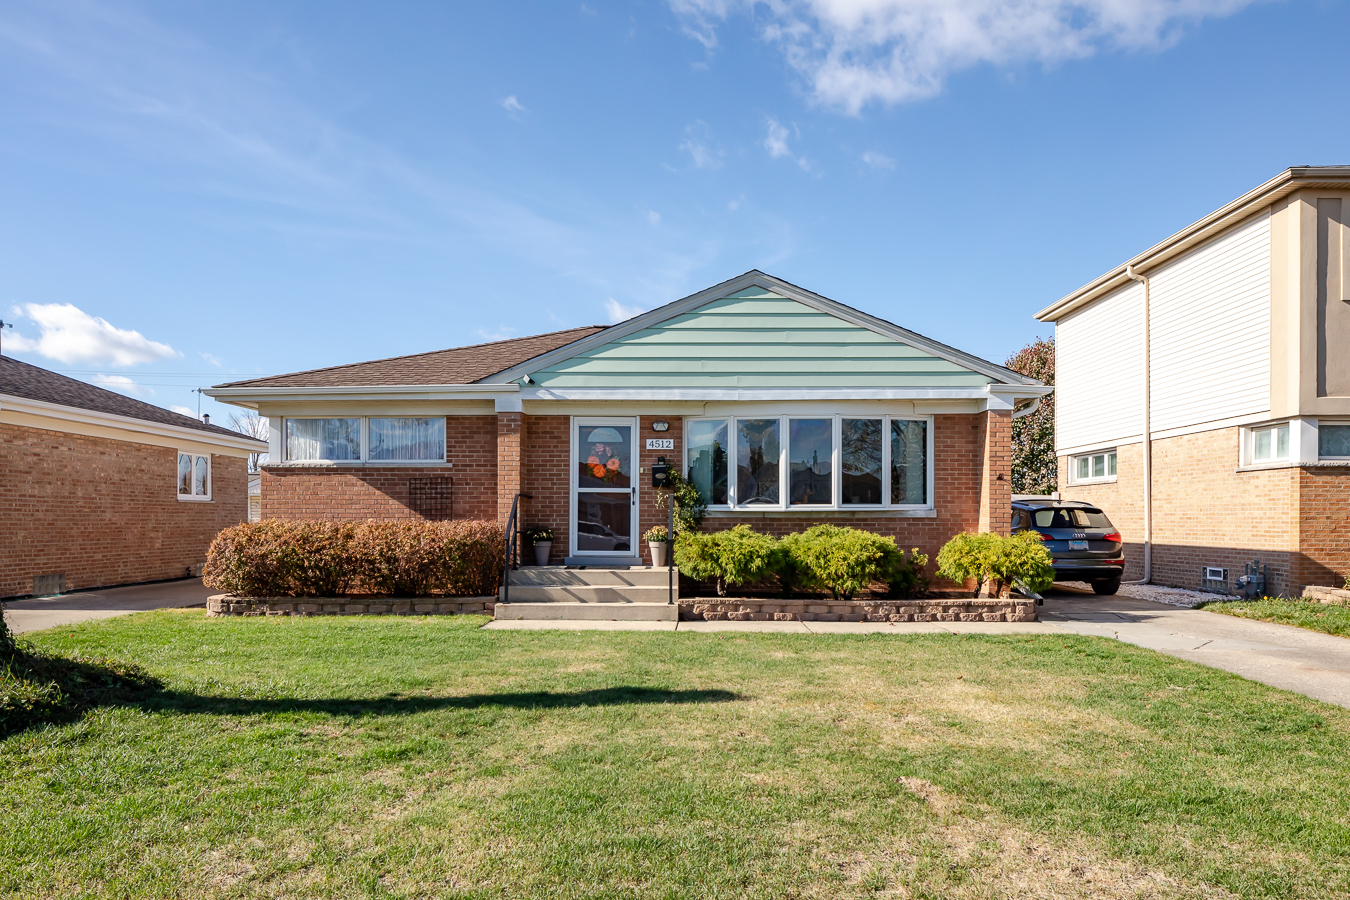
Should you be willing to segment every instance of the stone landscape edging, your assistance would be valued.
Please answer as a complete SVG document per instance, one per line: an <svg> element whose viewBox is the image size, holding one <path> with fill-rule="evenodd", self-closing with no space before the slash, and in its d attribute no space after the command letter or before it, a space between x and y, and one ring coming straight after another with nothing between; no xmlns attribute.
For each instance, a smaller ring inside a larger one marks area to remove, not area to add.
<svg viewBox="0 0 1350 900"><path fill-rule="evenodd" d="M1330 587L1304 586L1302 597L1319 600L1322 604L1350 606L1350 590L1339 589Z"/></svg>
<svg viewBox="0 0 1350 900"><path fill-rule="evenodd" d="M680 620L866 622L938 622L945 621L1028 622L1037 620L1035 600L1022 598L925 598L905 600L865 600L839 601L817 598L804 599L718 598L678 598Z"/></svg>
<svg viewBox="0 0 1350 900"><path fill-rule="evenodd" d="M219 594L207 598L207 616L310 616L333 615L418 615L493 614L496 598L491 596L469 597L358 598L342 597L278 597L274 598L240 597L229 594Z"/></svg>

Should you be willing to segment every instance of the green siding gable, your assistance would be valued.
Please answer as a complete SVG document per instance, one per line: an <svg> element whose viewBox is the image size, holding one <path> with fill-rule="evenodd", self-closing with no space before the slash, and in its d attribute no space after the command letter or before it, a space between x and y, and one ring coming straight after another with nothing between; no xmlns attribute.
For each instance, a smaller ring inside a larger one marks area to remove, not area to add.
<svg viewBox="0 0 1350 900"><path fill-rule="evenodd" d="M910 388L983 386L993 379L901 342L759 288L750 288L572 357L530 375L542 387L610 388L817 387Z"/></svg>

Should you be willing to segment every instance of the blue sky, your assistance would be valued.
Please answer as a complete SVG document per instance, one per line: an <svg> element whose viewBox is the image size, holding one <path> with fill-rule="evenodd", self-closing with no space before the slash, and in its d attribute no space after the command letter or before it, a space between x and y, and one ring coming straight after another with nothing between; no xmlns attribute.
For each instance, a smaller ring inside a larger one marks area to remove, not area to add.
<svg viewBox="0 0 1350 900"><path fill-rule="evenodd" d="M4 353L169 406L197 410L195 387L243 377L411 353L610 320L668 302L755 267L998 362L1048 329L1031 318L1037 309L1291 165L1347 163L1350 132L1336 86L1350 82L1350 8L1344 3L1249 3L1242 0L948 0L691 0L525 4L291 2L9 3L0 6L0 311L6 322ZM203 399L218 422L231 409Z"/></svg>

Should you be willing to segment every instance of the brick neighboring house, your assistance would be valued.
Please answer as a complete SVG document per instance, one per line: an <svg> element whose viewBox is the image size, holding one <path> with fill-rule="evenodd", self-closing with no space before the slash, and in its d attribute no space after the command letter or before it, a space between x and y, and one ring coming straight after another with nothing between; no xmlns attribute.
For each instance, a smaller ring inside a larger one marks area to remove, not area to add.
<svg viewBox="0 0 1350 900"><path fill-rule="evenodd" d="M443 517L505 519L520 492L523 523L554 528L553 563L647 564L642 532L666 519L655 505L650 472L660 458L683 468L710 500L705 527L718 530L743 521L777 534L829 520L874 529L932 554L955 532L1009 529L1010 425L1014 404L1049 392L1040 383L754 270L746 274L625 322L221 385L206 393L269 417L272 439L260 486L264 519Z"/></svg>
<svg viewBox="0 0 1350 900"><path fill-rule="evenodd" d="M197 572L212 539L222 528L245 520L247 510L246 479L247 454L265 449L263 442L9 358L0 356L0 597L14 597L181 577Z"/></svg>
<svg viewBox="0 0 1350 900"><path fill-rule="evenodd" d="M1340 585L1350 573L1350 272L1350 167L1307 167L1288 170L1062 299L1036 315L1057 325L1056 440L1062 496L1090 501L1102 506L1126 538L1127 579L1144 575L1145 443L1151 448L1151 578L1158 584L1199 588L1207 567L1230 587L1255 557L1269 566L1268 592L1299 593L1305 585Z"/></svg>

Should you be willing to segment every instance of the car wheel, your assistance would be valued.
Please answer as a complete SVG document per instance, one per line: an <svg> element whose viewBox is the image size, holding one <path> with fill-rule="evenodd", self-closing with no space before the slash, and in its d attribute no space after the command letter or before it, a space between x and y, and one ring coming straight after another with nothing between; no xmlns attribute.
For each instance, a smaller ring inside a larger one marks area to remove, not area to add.
<svg viewBox="0 0 1350 900"><path fill-rule="evenodd" d="M1118 592L1121 582L1119 577L1112 579L1092 582L1092 587L1095 594L1100 595L1113 595Z"/></svg>
<svg viewBox="0 0 1350 900"><path fill-rule="evenodd" d="M630 547L628 543L624 542L617 542L614 547L614 550L619 551L629 551Z"/></svg>

